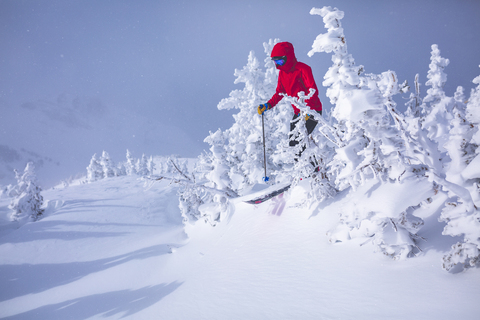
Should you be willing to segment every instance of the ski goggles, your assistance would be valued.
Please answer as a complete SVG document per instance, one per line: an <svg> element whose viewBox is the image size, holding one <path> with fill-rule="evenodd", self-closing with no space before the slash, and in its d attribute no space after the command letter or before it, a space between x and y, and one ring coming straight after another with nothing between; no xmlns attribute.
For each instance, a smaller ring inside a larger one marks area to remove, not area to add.
<svg viewBox="0 0 480 320"><path fill-rule="evenodd" d="M283 66L286 62L287 59L286 56L281 56L283 57L272 57L272 59L275 63L276 65Z"/></svg>

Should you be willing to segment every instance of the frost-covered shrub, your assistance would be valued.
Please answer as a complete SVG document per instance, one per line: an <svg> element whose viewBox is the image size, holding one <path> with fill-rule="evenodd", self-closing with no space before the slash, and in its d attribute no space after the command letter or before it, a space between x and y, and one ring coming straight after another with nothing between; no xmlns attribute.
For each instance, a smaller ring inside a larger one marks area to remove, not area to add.
<svg viewBox="0 0 480 320"><path fill-rule="evenodd" d="M13 220L23 220L30 219L34 221L38 220L43 213L43 209L41 207L43 204L43 198L40 193L42 190L38 185L34 169L35 169L33 163L29 162L21 176L17 175L17 184L15 193L16 193L15 197L11 202L10 206L8 207L14 211L11 216Z"/></svg>
<svg viewBox="0 0 480 320"><path fill-rule="evenodd" d="M231 191L232 182L228 174L230 168L228 163L226 159L227 155L225 149L224 150L225 140L224 134L219 128L215 133L210 132L210 135L203 141L210 145L210 157L208 162L204 165L208 165L210 170L204 176L208 181L206 185L213 188L221 190L230 189Z"/></svg>
<svg viewBox="0 0 480 320"><path fill-rule="evenodd" d="M210 145L209 153L204 154L200 157L196 169L200 176L206 180L201 186L185 186L185 190L181 196L188 199L188 207L195 210L189 213L199 219L203 219L213 225L218 221L221 221L222 213L225 212L229 204L229 198L227 194L236 195L236 193L232 188L232 181L229 175L229 165L225 149L225 134L220 129L215 132L210 134L204 141Z"/></svg>
<svg viewBox="0 0 480 320"><path fill-rule="evenodd" d="M181 185L178 191L179 205L180 211L183 217L185 222L190 221L195 221L201 218L202 215L199 209L200 206L204 203L203 198L205 195L205 191L200 187L193 184L186 183Z"/></svg>
<svg viewBox="0 0 480 320"><path fill-rule="evenodd" d="M169 178L175 183L179 185L178 193L179 199L179 207L185 222L189 221L193 222L200 220L215 226L217 222L221 221L229 206L229 198L238 196L225 185L222 190L220 186L223 185L222 176L223 176L221 166L216 160L206 158L204 163L202 159L206 154L199 157L200 160L192 173L189 173L186 161L180 161L175 158L169 160L170 165L174 170ZM218 175L218 178L211 178L215 181L210 181L205 178L210 175Z"/></svg>
<svg viewBox="0 0 480 320"><path fill-rule="evenodd" d="M444 256L442 267L449 272L456 264L463 264L465 267L474 266L480 261L480 211L476 207L457 199L457 202L449 202L443 211L440 220L447 223L442 234L452 236L459 236L463 235L463 242L459 242L453 246L449 253Z"/></svg>

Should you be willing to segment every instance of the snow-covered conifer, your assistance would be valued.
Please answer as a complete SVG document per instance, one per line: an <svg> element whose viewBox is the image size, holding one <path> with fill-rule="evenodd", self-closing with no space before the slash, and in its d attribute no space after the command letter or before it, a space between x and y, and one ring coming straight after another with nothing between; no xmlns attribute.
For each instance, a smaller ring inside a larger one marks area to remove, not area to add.
<svg viewBox="0 0 480 320"><path fill-rule="evenodd" d="M116 168L115 169L116 175L118 176L122 176L127 175L126 170L125 163L121 162L119 163L118 163Z"/></svg>
<svg viewBox="0 0 480 320"><path fill-rule="evenodd" d="M156 170L157 168L157 173L161 175L166 174L168 169L168 158L166 157L159 157L157 160L157 165Z"/></svg>
<svg viewBox="0 0 480 320"><path fill-rule="evenodd" d="M437 143L439 148L439 151L443 153L442 157L442 161L449 161L444 159L446 151L444 146L447 141L450 123L453 118L452 111L455 104L454 98L446 96L443 88L448 77L444 71L445 67L449 65L449 60L440 56L440 51L437 45L432 45L431 60L428 73L426 85L431 87L427 91L427 95L423 100L422 106L424 117L422 125L422 129L426 130L428 138Z"/></svg>
<svg viewBox="0 0 480 320"><path fill-rule="evenodd" d="M191 221L196 221L202 217L202 214L199 209L204 202L205 191L200 187L193 184L182 184L178 190L179 204L179 208L185 223L186 222Z"/></svg>
<svg viewBox="0 0 480 320"><path fill-rule="evenodd" d="M221 190L226 190L231 189L231 180L228 174L229 172L229 167L226 158L226 153L224 149L225 141L224 133L219 129L215 133L210 132L210 135L203 141L210 145L211 159L211 170L204 176L210 181L206 184L210 187Z"/></svg>
<svg viewBox="0 0 480 320"><path fill-rule="evenodd" d="M147 165L147 169L149 174L152 175L154 174L155 168L156 166L154 161L153 156L151 156L148 158Z"/></svg>
<svg viewBox="0 0 480 320"><path fill-rule="evenodd" d="M142 154L142 155L141 159L138 159L136 165L136 173L141 176L147 176L149 173L148 167L147 158L145 154Z"/></svg>
<svg viewBox="0 0 480 320"><path fill-rule="evenodd" d="M89 166L87 168L87 181L89 182L93 182L104 178L104 173L103 168L98 159L97 158L96 154L94 154L91 159L90 162Z"/></svg>
<svg viewBox="0 0 480 320"><path fill-rule="evenodd" d="M407 109L405 113L406 115L407 116L415 118L419 118L421 114L421 110L420 107L422 104L422 100L420 96L420 91L419 74L416 74L414 82L414 86L415 92L411 92L410 95L409 101L405 104L407 107Z"/></svg>
<svg viewBox="0 0 480 320"><path fill-rule="evenodd" d="M265 102L266 98L266 94L259 88L262 84L264 80L264 74L260 68L259 62L255 56L252 50L249 55L247 65L242 70L236 69L235 72L236 79L234 83L245 83L244 90L235 90L231 92L229 98L222 99L218 105L218 110L236 108L241 111L234 115L235 123L224 133L217 132L209 139L211 143L215 144L214 140L222 134L222 139L225 139L225 144L218 145L215 152L219 155L219 149L224 147L225 158L223 161L223 165L227 166L225 175L229 174L236 183L234 189L241 190L261 180L262 175L262 161L263 157L261 124L261 120L256 111L255 106Z"/></svg>
<svg viewBox="0 0 480 320"><path fill-rule="evenodd" d="M210 134L204 141L211 146L208 153L201 155L195 167L195 172L189 176L186 164L173 163L175 168L188 182L183 184L183 188L179 191L180 207L184 216L190 215L196 219L202 219L213 225L222 218L222 213L226 213L229 204L229 200L226 193L235 195L236 193L232 188L232 181L228 173L230 168L226 158L224 133L219 129L215 132ZM206 179L205 183L201 184L195 179Z"/></svg>
<svg viewBox="0 0 480 320"><path fill-rule="evenodd" d="M429 79L426 83L426 85L431 87L427 91L427 96L422 100L425 102L430 102L432 106L438 103L445 97L445 93L443 90L444 84L445 86L447 80L447 76L444 70L449 64L449 59L441 57L440 52L438 45L434 44L430 47L432 48L429 69L427 76L428 80Z"/></svg>
<svg viewBox="0 0 480 320"><path fill-rule="evenodd" d="M472 142L480 146L480 131L478 125L480 122L480 76L477 76L473 81L474 84L478 84L476 88L472 89L467 105L466 110L467 108L467 118L471 123L476 124L475 132L472 138ZM476 154L480 153L480 150L477 149Z"/></svg>
<svg viewBox="0 0 480 320"><path fill-rule="evenodd" d="M34 221L38 220L43 213L43 209L41 207L43 203L43 198L40 193L42 190L38 185L35 173L35 169L33 163L29 162L26 166L23 174L18 177L17 192L17 194L8 207L13 210L12 217L13 220L18 220L31 219Z"/></svg>
<svg viewBox="0 0 480 320"><path fill-rule="evenodd" d="M447 141L443 147L447 150L450 160L445 166L446 178L449 181L461 185L465 184L461 173L475 156L476 145L471 143L474 134L473 130L474 126L466 119L466 106L464 102L463 88L458 86L454 100L455 100L452 112L452 120L450 123L450 129L447 135Z"/></svg>
<svg viewBox="0 0 480 320"><path fill-rule="evenodd" d="M102 167L103 173L104 178L114 177L116 174L115 170L115 166L108 153L109 152L103 151L101 156L99 160L99 163Z"/></svg>
<svg viewBox="0 0 480 320"><path fill-rule="evenodd" d="M362 89L366 85L360 76L363 71L363 66L356 66L353 58L347 51L346 41L340 21L344 16L344 12L328 7L324 7L320 9L314 7L309 13L322 16L328 33L318 35L312 46L312 50L307 54L311 57L315 52L333 52L332 60L333 64L325 75L323 84L327 89L327 96L335 107L331 114L338 122L335 126L342 142L337 148L337 152L331 165L332 170L336 176L337 189L342 190L350 186L356 187L356 176L369 166L360 169L361 159L357 154L370 144L362 129L358 124L357 117L363 114L372 107L369 101L376 101L375 97L368 99L372 92ZM373 107L378 110L382 108L378 104ZM374 168L370 169L375 172Z"/></svg>
<svg viewBox="0 0 480 320"><path fill-rule="evenodd" d="M403 91L405 86L400 84L394 71L385 72L380 75L372 75L362 76L363 66L356 66L353 57L348 53L346 41L340 21L344 16L344 12L328 7L320 9L313 8L310 14L317 14L322 16L328 32L317 37L309 53L310 57L316 52L333 52L333 64L326 73L323 85L328 87L327 95L335 106L331 115L338 121L336 125L339 145L331 167L337 174L337 188L342 190L351 185L355 188L369 177L376 177L382 180L386 178L399 179L405 170L405 161L402 157L403 146L398 127L390 126L390 116L394 117L396 112L393 96Z"/></svg>
<svg viewBox="0 0 480 320"><path fill-rule="evenodd" d="M126 157L127 161L125 164L126 173L127 175L131 175L136 174L135 161L135 160L130 151L127 149Z"/></svg>
<svg viewBox="0 0 480 320"><path fill-rule="evenodd" d="M480 261L480 150L480 128L480 75L472 81L479 86L473 90L466 106L466 112L463 112L463 91L458 89L455 98L454 118L448 141L445 146L451 158L446 175L448 180L455 183L460 192L457 191L453 202L449 202L442 212L440 220L447 223L442 234L453 236L463 236L463 242L459 242L453 246L449 253L443 257L443 268L448 271L456 265L461 264L466 267L478 265Z"/></svg>
<svg viewBox="0 0 480 320"><path fill-rule="evenodd" d="M328 86L327 95L335 106L331 114L337 122L334 126L337 143L336 154L328 165L333 176L336 176L336 189L343 190L350 186L357 188L364 185L367 180L377 180L381 183L398 184L405 184L405 180L415 181L417 174L417 168L411 165L405 144L407 134L405 121L397 112L393 96L406 91L407 86L399 82L395 72L388 71L378 75L362 75L364 66L356 66L353 57L348 53L346 40L341 23L344 13L335 8L325 7L319 9L313 8L311 14L321 15L328 32L317 37L309 53L310 57L316 52L333 52L332 64L325 76L324 86ZM340 232L346 226L351 236L367 236L380 251L396 259L408 256L416 249L416 233L423 222L411 214L413 207L425 199L420 196L427 196L428 192L421 194L416 203L400 206L394 210L377 208L368 210L341 213L341 224L330 234L333 242L336 237L336 232Z"/></svg>

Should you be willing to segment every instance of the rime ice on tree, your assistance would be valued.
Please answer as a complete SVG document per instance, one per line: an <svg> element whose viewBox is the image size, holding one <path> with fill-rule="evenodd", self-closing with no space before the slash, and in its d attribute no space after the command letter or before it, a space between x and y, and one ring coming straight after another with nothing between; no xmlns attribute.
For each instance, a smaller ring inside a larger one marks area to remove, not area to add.
<svg viewBox="0 0 480 320"><path fill-rule="evenodd" d="M98 160L96 154L94 154L91 159L90 162L89 166L87 168L87 181L89 182L93 182L104 178L104 173L102 165L100 163L99 158Z"/></svg>
<svg viewBox="0 0 480 320"><path fill-rule="evenodd" d="M344 12L328 7L319 9L313 8L310 13L322 16L328 33L318 36L311 47L310 56L317 52L333 52L332 60L333 64L326 73L323 85L328 86L327 95L335 106L332 115L337 121L335 125L338 144L334 158L328 166L336 178L336 185L339 190L343 190L351 186L355 189L364 186L368 181L391 185L393 189L407 188L416 181L417 171L408 158L405 140L407 136L405 121L396 110L396 104L391 97L406 90L406 84L400 84L394 71L388 71L378 75L362 75L364 66L355 66L354 58L348 53L346 41L340 21L344 16ZM383 253L397 259L406 257L416 250L416 234L423 223L421 219L414 217L412 208L427 198L433 187L427 182L417 196L391 208L361 209L361 203L341 213L341 222L337 228L330 233L330 239L333 243L344 236L339 236L346 230L348 237L367 237Z"/></svg>
<svg viewBox="0 0 480 320"><path fill-rule="evenodd" d="M135 160L130 151L127 148L126 157L127 161L125 164L126 174L128 175L132 175L137 173L136 171L135 164Z"/></svg>
<svg viewBox="0 0 480 320"><path fill-rule="evenodd" d="M478 86L472 91L466 107L463 101L463 90L457 90L455 98L454 118L448 141L444 146L452 159L447 168L447 179L462 188L464 192L456 192L455 201L448 202L441 216L441 220L447 223L442 234L453 236L463 236L463 242L459 242L452 247L449 253L443 257L443 268L448 271L460 264L467 267L477 265L480 261L480 150L480 129L480 75L472 81Z"/></svg>
<svg viewBox="0 0 480 320"><path fill-rule="evenodd" d="M13 220L20 220L31 219L34 221L40 218L43 212L42 206L43 202L43 198L39 193L43 190L38 186L33 163L29 161L22 175L17 175L17 179L16 196L8 207L13 210L12 217Z"/></svg>
<svg viewBox="0 0 480 320"><path fill-rule="evenodd" d="M116 176L116 170L115 166L108 153L109 152L103 151L101 156L99 160L99 164L101 165L103 172L103 176L106 178L112 177Z"/></svg>

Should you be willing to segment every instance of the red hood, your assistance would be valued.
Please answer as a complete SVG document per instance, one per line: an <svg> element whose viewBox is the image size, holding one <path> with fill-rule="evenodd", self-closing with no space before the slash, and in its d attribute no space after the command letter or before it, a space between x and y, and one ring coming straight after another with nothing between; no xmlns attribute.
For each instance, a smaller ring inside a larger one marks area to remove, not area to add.
<svg viewBox="0 0 480 320"><path fill-rule="evenodd" d="M287 59L286 63L282 66L276 65L276 68L282 71L287 72L291 71L295 66L297 62L294 51L294 48L292 44L288 42L281 42L276 44L272 50L271 57L285 56L288 58Z"/></svg>

